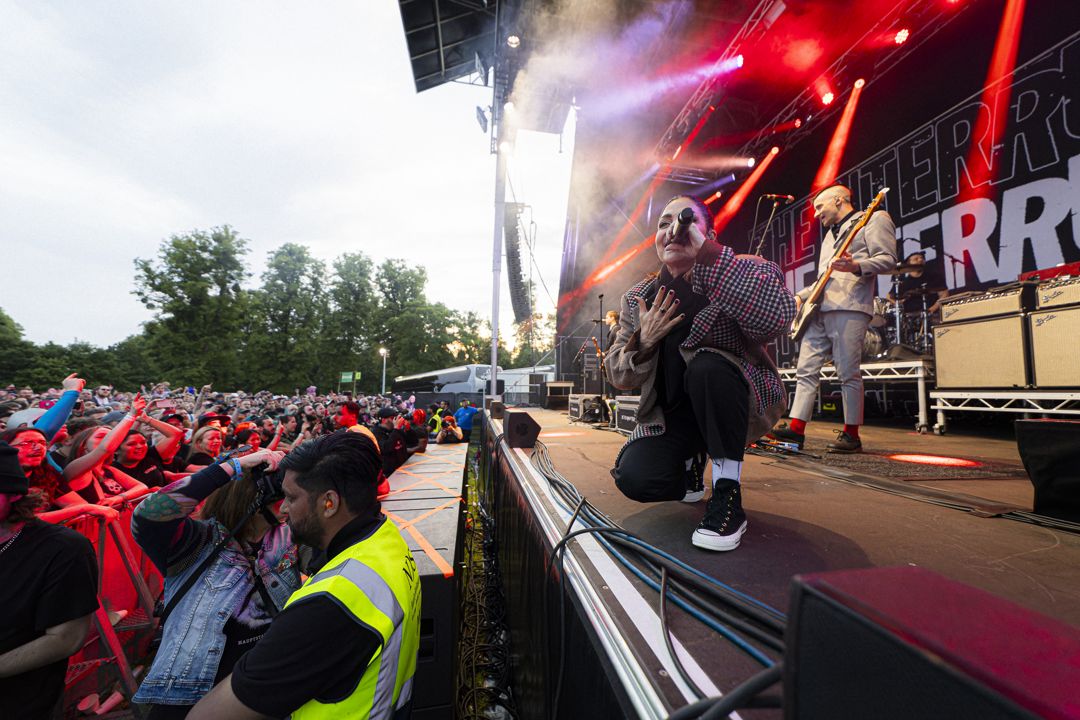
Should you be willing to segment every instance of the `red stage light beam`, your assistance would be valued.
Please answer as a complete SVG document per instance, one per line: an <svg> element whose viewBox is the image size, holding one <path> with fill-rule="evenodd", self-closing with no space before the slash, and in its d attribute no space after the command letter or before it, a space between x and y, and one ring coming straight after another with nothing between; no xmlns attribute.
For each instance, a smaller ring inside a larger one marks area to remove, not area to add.
<svg viewBox="0 0 1080 720"><path fill-rule="evenodd" d="M717 191L704 200L705 205L709 205L719 199L723 195L722 191Z"/></svg>
<svg viewBox="0 0 1080 720"><path fill-rule="evenodd" d="M844 151L848 142L856 109L865 81L859 79L855 83L818 171L812 184L811 191L812 195L823 188L832 184L836 177Z"/></svg>
<svg viewBox="0 0 1080 720"><path fill-rule="evenodd" d="M970 140L971 144L968 153L966 165L969 173L970 187L961 190L961 199L970 199L978 195L977 189L991 181L995 170L993 149L999 145L1008 124L1008 114L1011 97L1011 85L1006 80L1014 72L1026 0L1007 0L996 41L981 100L990 112L980 112L976 119Z"/></svg>
<svg viewBox="0 0 1080 720"><path fill-rule="evenodd" d="M757 165L753 171L717 214L714 221L714 229L718 236L742 206L751 191L779 152L779 147L773 147Z"/></svg>

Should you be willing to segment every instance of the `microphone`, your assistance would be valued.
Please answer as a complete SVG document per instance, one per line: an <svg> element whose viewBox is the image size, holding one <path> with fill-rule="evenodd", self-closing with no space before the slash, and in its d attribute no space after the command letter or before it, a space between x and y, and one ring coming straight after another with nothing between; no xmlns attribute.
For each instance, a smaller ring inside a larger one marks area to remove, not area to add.
<svg viewBox="0 0 1080 720"><path fill-rule="evenodd" d="M761 196L765 199L776 201L782 201L786 204L789 204L793 202L795 198L794 196L786 194L764 194Z"/></svg>
<svg viewBox="0 0 1080 720"><path fill-rule="evenodd" d="M679 214L676 222L672 229L671 237L673 243L681 243L689 242L689 228L693 221L695 216L692 208L688 207L682 210Z"/></svg>

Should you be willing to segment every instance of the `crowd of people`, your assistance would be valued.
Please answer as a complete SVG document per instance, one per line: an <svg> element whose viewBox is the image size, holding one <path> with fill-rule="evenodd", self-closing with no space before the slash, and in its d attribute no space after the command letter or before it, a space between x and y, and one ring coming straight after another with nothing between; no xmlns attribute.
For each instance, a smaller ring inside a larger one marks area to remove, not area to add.
<svg viewBox="0 0 1080 720"><path fill-rule="evenodd" d="M167 382L128 393L103 385L90 390L74 373L45 391L9 386L0 392L0 594L15 616L0 640L0 716L50 717L62 693L67 658L81 647L97 605L97 562L87 538L58 523L86 514L114 521L134 500L143 498L131 516L132 535L164 578L161 647L134 700L147 705L153 718L186 717L215 685L231 677L228 690L215 694L205 716L217 716L234 702L264 715L285 716L356 685L357 677L368 678L355 702L391 702L390 711L408 705L408 678L399 672L388 688L378 670L379 649L393 638L415 663L416 629L403 625L402 608L419 607L419 586L409 550L379 512L379 499L389 491L388 477L413 454L425 452L429 443L468 442L477 408L465 399L456 410L447 401L419 408L414 397L357 396L347 393L214 392L212 387L172 389ZM396 608L369 608L333 580L301 604L301 570L315 579L338 562L383 568ZM279 470L275 497L257 499L259 484L231 480ZM274 682L285 663L297 681L287 693ZM352 638L350 659L336 657L331 650L343 636ZM388 559L406 568L407 583L384 566ZM312 633L324 633L326 642L311 644Z"/></svg>

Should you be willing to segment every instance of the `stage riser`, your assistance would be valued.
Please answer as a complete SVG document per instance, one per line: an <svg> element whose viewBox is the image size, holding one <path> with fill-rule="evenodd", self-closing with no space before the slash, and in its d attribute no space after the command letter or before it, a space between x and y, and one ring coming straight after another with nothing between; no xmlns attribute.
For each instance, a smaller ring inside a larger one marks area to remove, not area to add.
<svg viewBox="0 0 1080 720"><path fill-rule="evenodd" d="M481 482L482 501L495 516L495 530L506 610L505 615L511 634L513 692L521 720L548 720L552 717L622 720L635 715L618 682L607 674L608 663L598 650L599 645L591 627L582 620L582 610L573 594L565 589L565 662L559 708L551 709L558 677L560 630L560 584L556 572L544 572L551 562L550 547L517 477L504 455L500 453L497 465L490 462L494 452L490 427L485 426L484 450L486 459Z"/></svg>

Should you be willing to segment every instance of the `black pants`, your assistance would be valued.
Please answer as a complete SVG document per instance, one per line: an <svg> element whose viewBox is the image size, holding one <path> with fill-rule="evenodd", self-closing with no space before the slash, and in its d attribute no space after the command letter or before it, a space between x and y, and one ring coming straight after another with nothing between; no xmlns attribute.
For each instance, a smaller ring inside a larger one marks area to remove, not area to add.
<svg viewBox="0 0 1080 720"><path fill-rule="evenodd" d="M705 352L697 355L691 360L683 377L684 393L682 400L673 408L664 408L666 428L662 436L639 438L625 447L613 472L618 489L629 498L641 502L681 500L686 492L685 461L703 450L712 459L724 458L741 461L744 455L749 409L749 388L740 369L721 355Z"/></svg>

